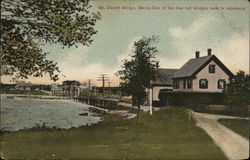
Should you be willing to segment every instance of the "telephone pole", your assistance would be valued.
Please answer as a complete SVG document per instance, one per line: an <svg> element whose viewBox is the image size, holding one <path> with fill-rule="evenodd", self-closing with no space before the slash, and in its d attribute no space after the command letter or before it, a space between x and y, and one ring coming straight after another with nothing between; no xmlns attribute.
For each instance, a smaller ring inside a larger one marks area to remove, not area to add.
<svg viewBox="0 0 250 160"><path fill-rule="evenodd" d="M109 89L110 87L111 82L110 81L107 82L108 84Z"/></svg>
<svg viewBox="0 0 250 160"><path fill-rule="evenodd" d="M108 91L110 95L111 91L111 87L110 89L111 84L110 86L111 82L110 81L106 82L108 83Z"/></svg>
<svg viewBox="0 0 250 160"><path fill-rule="evenodd" d="M107 77L107 74L100 74L100 77L98 77L97 81L102 81L102 86L103 90L102 90L104 94L105 81L109 81L109 77Z"/></svg>

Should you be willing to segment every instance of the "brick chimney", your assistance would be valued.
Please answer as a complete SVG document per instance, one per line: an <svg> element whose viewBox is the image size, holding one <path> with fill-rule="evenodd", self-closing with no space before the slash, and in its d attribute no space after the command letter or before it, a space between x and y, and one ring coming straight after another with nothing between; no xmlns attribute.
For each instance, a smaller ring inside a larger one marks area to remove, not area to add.
<svg viewBox="0 0 250 160"><path fill-rule="evenodd" d="M212 50L213 49L209 48L207 50L207 55L210 56L212 55Z"/></svg>
<svg viewBox="0 0 250 160"><path fill-rule="evenodd" d="M212 49L207 49L208 56L211 56L212 54Z"/></svg>
<svg viewBox="0 0 250 160"><path fill-rule="evenodd" d="M199 58L200 57L200 53L201 52L197 51L195 53L196 58Z"/></svg>
<svg viewBox="0 0 250 160"><path fill-rule="evenodd" d="M157 61L156 64L156 68L159 68L159 61Z"/></svg>

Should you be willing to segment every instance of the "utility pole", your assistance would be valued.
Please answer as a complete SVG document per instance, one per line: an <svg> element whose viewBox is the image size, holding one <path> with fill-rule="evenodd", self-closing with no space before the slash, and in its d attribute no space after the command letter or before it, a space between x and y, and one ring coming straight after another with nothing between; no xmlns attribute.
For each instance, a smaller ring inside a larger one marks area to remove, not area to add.
<svg viewBox="0 0 250 160"><path fill-rule="evenodd" d="M111 94L111 90L110 86L111 82L110 81L106 82L108 83L108 91L109 93L108 94ZM109 95L109 96L110 96L111 95Z"/></svg>
<svg viewBox="0 0 250 160"><path fill-rule="evenodd" d="M154 88L151 83L149 90L149 114L152 115L153 113L153 88ZM155 59L157 57L152 56L154 57L150 57L154 60L150 60L151 63L155 63L155 68L158 69L160 67L159 64L160 61Z"/></svg>
<svg viewBox="0 0 250 160"><path fill-rule="evenodd" d="M106 82L110 85L108 85L109 89L110 87L111 82Z"/></svg>
<svg viewBox="0 0 250 160"><path fill-rule="evenodd" d="M109 81L109 77L106 76L106 74L100 74L100 77L97 78L100 78L96 80L98 81L102 81L102 85L103 99L103 107L104 105L104 98L105 94L104 89L105 85L105 81Z"/></svg>
<svg viewBox="0 0 250 160"><path fill-rule="evenodd" d="M149 90L149 98L150 102L149 107L150 105L149 112L151 116L153 113L152 104L153 106L153 86L151 86Z"/></svg>
<svg viewBox="0 0 250 160"><path fill-rule="evenodd" d="M102 81L103 95L104 93L105 81L109 81L109 77L105 76L108 74L100 74L100 77L98 77L97 81Z"/></svg>

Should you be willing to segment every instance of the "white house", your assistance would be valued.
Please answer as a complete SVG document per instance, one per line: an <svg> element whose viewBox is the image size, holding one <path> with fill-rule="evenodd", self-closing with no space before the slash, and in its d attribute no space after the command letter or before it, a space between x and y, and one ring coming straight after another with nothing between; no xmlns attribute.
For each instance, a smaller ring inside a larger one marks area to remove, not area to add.
<svg viewBox="0 0 250 160"><path fill-rule="evenodd" d="M229 78L233 76L233 73L214 55L212 55L212 50L208 48L207 52L208 50L207 56L200 57L199 52L200 51L196 51L196 57L190 60L182 66L179 70L174 73L173 78L173 91L188 92L222 92L226 85L229 81Z"/></svg>

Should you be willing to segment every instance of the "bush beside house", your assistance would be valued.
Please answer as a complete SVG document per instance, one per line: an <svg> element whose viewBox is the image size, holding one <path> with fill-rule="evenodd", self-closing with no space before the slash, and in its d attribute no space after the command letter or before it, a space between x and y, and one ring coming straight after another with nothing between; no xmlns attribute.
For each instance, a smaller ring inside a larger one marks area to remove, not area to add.
<svg viewBox="0 0 250 160"><path fill-rule="evenodd" d="M245 73L244 71L239 71L234 77L229 80L231 81L227 84L227 88L225 91L225 104L232 105L250 105L250 75Z"/></svg>
<svg viewBox="0 0 250 160"><path fill-rule="evenodd" d="M217 104L223 104L224 100L224 94L222 93L211 93L193 92L163 92L165 91L161 92L160 91L159 98L163 106L170 105L180 105L185 106L196 105L200 105Z"/></svg>

